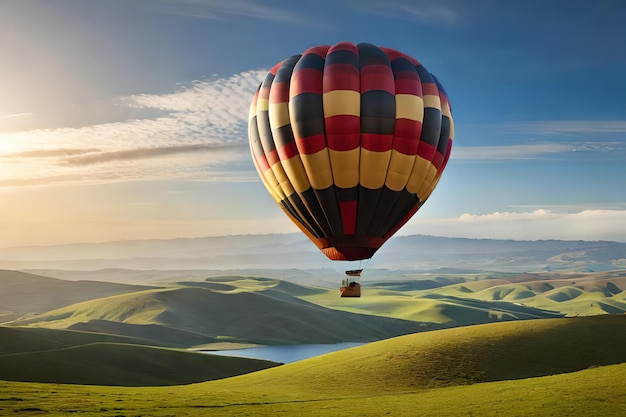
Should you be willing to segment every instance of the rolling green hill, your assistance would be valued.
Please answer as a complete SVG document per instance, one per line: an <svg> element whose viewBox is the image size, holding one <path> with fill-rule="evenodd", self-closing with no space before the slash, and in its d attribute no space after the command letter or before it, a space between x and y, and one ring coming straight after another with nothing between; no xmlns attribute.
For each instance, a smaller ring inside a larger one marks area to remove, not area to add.
<svg viewBox="0 0 626 417"><path fill-rule="evenodd" d="M150 344L150 341L143 339L96 333L90 333L68 330L61 330L40 328L0 327L0 355L2 355L60 349L101 342L132 344L138 344L143 345Z"/></svg>
<svg viewBox="0 0 626 417"><path fill-rule="evenodd" d="M16 271L0 270L0 323L39 313L83 301L106 296L144 290L152 287L93 281L67 281Z"/></svg>
<svg viewBox="0 0 626 417"><path fill-rule="evenodd" d="M507 322L465 327L403 336L241 376L187 386L143 388L95 387L0 382L0 414L31 411L55 415L81 414L87 416L139 415L162 416L233 416L238 415L273 416L277 415L324 416L436 415L441 416L477 415L536 416L621 416L626 408L626 389L623 383L626 377L626 315L604 316Z"/></svg>
<svg viewBox="0 0 626 417"><path fill-rule="evenodd" d="M189 347L194 345L210 343L217 340L261 344L331 343L348 341L367 342L425 330L418 323L407 320L353 313L329 309L297 298L284 291L281 286L293 291L301 292L307 290L294 284L282 284L274 280L257 280L244 278L236 281L232 288L222 285L217 289L210 289L211 283L183 285L91 300L55 310L27 319L15 321L11 325L95 331L145 338L165 344Z"/></svg>
<svg viewBox="0 0 626 417"><path fill-rule="evenodd" d="M578 316L605 314L620 314L626 312L626 271L612 271L600 273L580 273L468 274L450 273L414 274L409 281L375 281L375 277L369 277L373 282L362 281L364 295L361 299L345 300L339 299L331 292L305 295L300 298L325 306L355 312L401 318L426 323L429 328L452 327L506 320L553 317L557 315Z"/></svg>
<svg viewBox="0 0 626 417"><path fill-rule="evenodd" d="M0 379L18 381L47 382L94 385L149 386L185 384L229 377L256 371L278 365L272 362L250 359L217 356L185 351L129 344L99 342L88 344L44 351L0 355Z"/></svg>

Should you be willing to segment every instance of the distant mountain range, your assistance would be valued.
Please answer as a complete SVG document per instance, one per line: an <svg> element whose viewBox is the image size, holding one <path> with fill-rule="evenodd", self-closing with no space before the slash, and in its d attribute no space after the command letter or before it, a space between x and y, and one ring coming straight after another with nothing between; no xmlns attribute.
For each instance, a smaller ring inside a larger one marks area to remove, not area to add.
<svg viewBox="0 0 626 417"><path fill-rule="evenodd" d="M16 247L0 249L0 269L55 269L96 270L106 268L118 268L160 270L200 269L221 270L269 269L274 270L299 269L303 270L320 269L338 270L351 268L350 263L330 261L305 238L298 234L267 234L157 240L135 240L98 243L83 243L49 246ZM558 240L528 241L452 238L417 235L394 237L382 247L367 265L374 269L425 271L448 269L464 271L499 271L510 272L568 270L591 272L626 269L626 243L607 241L564 241Z"/></svg>

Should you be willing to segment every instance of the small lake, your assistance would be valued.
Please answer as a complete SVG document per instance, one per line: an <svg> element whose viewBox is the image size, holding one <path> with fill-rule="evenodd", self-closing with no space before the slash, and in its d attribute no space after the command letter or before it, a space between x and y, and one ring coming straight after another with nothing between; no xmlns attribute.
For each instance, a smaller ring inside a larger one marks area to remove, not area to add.
<svg viewBox="0 0 626 417"><path fill-rule="evenodd" d="M344 343L330 344L281 345L279 346L268 346L230 350L202 351L205 353L218 355L267 360L280 363L289 363L336 351L363 345L365 343L349 342Z"/></svg>

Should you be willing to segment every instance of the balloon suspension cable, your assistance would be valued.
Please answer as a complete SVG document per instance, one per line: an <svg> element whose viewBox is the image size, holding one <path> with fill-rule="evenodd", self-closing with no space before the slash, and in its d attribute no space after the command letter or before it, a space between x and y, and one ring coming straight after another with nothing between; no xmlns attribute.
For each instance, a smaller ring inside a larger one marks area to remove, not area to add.
<svg viewBox="0 0 626 417"><path fill-rule="evenodd" d="M362 260L359 260L359 268L345 271L346 275L352 277L360 277L364 269L368 265L370 258L366 259L365 266L362 265Z"/></svg>

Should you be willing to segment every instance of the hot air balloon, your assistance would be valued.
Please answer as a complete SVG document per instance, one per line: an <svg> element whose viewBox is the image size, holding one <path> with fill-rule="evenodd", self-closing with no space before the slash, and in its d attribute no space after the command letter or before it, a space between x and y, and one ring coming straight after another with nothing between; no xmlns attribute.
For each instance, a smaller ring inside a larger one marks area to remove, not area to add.
<svg viewBox="0 0 626 417"><path fill-rule="evenodd" d="M448 97L438 80L418 61L399 51L366 43L355 44L343 42L330 46L317 46L283 60L270 70L256 92L250 106L248 132L253 161L265 187L284 212L315 245L331 260L367 260L417 212L432 193L447 163L453 142L454 128ZM360 296L360 286L353 285L361 270L347 271L348 279L342 284L343 296Z"/></svg>

